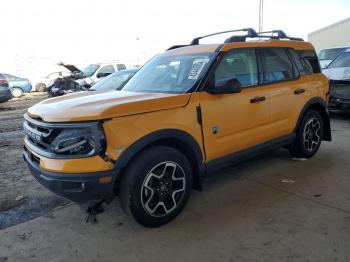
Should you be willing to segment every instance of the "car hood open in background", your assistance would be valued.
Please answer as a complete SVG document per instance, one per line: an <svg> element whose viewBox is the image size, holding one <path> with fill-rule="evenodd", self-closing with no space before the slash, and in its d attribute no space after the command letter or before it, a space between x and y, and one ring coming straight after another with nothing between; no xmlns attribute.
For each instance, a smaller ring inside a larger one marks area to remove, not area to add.
<svg viewBox="0 0 350 262"><path fill-rule="evenodd" d="M61 62L62 63L58 63L58 65L65 67L66 69L74 73L75 72L81 72L79 73L83 72L75 66L71 64L65 64Z"/></svg>
<svg viewBox="0 0 350 262"><path fill-rule="evenodd" d="M49 122L59 122L82 121L98 120L137 114L185 106L189 101L191 94L176 94L154 93L141 93L121 91L97 92L91 92L87 91L49 99L35 105L28 109L28 113L31 117L40 118L44 121Z"/></svg>

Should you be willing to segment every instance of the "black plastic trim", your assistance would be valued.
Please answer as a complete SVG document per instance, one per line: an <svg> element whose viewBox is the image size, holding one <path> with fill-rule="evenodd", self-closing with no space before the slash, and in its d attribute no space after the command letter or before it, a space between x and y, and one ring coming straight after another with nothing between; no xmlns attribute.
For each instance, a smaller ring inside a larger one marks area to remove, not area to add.
<svg viewBox="0 0 350 262"><path fill-rule="evenodd" d="M73 174L67 173L59 173L49 172L41 169L37 163L30 158L30 153L25 150L23 152L23 158L27 163L33 177L46 188L54 193L79 204L83 204L90 201L101 200L111 201L115 196L116 181L119 175L119 170L114 169L112 170L98 172ZM100 184L98 179L103 177L112 177L112 182Z"/></svg>
<svg viewBox="0 0 350 262"><path fill-rule="evenodd" d="M308 110L314 106L320 106L323 110L324 111L320 112L322 117L324 121L324 135L323 140L326 141L330 141L332 140L331 131L330 118L327 109L327 102L320 97L315 97L311 99L304 105L304 106L299 115L299 116L294 132L296 132L296 130L300 124L304 116L307 111Z"/></svg>
<svg viewBox="0 0 350 262"><path fill-rule="evenodd" d="M203 159L202 152L200 147L194 138L189 134L184 131L179 130L175 129L163 129L147 135L141 138L137 141L127 148L125 152L123 152L116 162L115 167L116 169L120 169L126 167L132 158L138 153L145 148L150 145L158 141L166 139L177 139L183 142L192 148L193 154L195 158L198 165L199 166L203 165Z"/></svg>
<svg viewBox="0 0 350 262"><path fill-rule="evenodd" d="M266 142L250 148L246 149L227 155L218 158L210 161L207 164L207 172L209 173L213 171L227 166L236 164L240 162L259 155L284 146L290 144L294 141L295 137L295 133L285 136Z"/></svg>

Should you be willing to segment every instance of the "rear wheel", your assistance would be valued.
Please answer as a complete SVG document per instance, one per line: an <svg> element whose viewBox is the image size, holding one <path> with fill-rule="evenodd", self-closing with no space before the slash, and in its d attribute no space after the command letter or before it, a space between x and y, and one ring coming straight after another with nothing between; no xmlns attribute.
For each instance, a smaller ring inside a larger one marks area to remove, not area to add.
<svg viewBox="0 0 350 262"><path fill-rule="evenodd" d="M323 137L324 123L323 119L319 112L312 110L306 111L306 113L297 129L296 135L296 139L291 146L290 150L293 156L298 157L309 158L313 156L318 150L320 146Z"/></svg>
<svg viewBox="0 0 350 262"><path fill-rule="evenodd" d="M12 97L17 98L21 97L23 95L23 91L22 89L18 87L13 87L15 88L11 88Z"/></svg>
<svg viewBox="0 0 350 262"><path fill-rule="evenodd" d="M156 227L164 224L175 218L182 210L186 204L191 192L192 186L192 170L189 162L183 154L173 148L162 146L156 146L142 152L131 164L124 174L120 187L120 192L119 197L121 205L128 215L130 215L140 224L147 227Z"/></svg>

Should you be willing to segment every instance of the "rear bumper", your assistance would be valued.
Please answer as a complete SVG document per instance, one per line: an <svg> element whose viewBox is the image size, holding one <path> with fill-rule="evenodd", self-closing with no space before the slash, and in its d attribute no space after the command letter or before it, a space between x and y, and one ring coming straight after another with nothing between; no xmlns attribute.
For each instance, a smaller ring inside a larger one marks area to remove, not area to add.
<svg viewBox="0 0 350 262"><path fill-rule="evenodd" d="M33 177L42 185L54 193L79 204L83 204L92 201L98 201L102 200L109 201L115 197L115 191L118 174L117 170L89 173L70 174L49 172L41 169L34 156L26 150L24 150L23 155L24 159L27 163ZM111 181L105 183L101 183L101 179L111 177Z"/></svg>
<svg viewBox="0 0 350 262"><path fill-rule="evenodd" d="M12 97L11 91L9 90L5 91L0 91L0 102L5 102L11 99Z"/></svg>

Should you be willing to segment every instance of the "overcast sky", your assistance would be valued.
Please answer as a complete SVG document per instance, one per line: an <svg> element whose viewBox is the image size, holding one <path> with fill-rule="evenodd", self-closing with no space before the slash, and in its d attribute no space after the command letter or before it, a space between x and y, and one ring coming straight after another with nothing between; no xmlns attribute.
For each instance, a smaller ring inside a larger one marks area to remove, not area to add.
<svg viewBox="0 0 350 262"><path fill-rule="evenodd" d="M123 0L100 0L96 1L58 0L2 0L0 5L1 11L0 22L1 26L0 57L0 71L21 67L28 67L27 62L22 58L37 57L68 62L82 66L87 63L107 60L128 59L133 60L137 59L144 60L174 44L180 44L189 43L193 37L218 31L247 27L253 27L258 29L258 16L259 0L229 0L201 1L181 0L171 1L145 0L141 1ZM350 0L265 0L264 25L264 30L275 29L283 29L287 34L307 38L307 34L335 22L347 18L350 13Z"/></svg>

